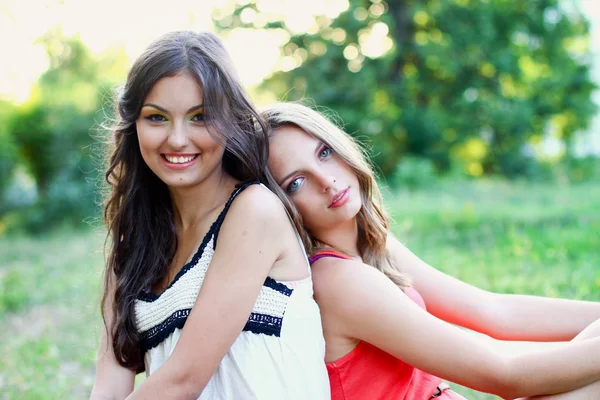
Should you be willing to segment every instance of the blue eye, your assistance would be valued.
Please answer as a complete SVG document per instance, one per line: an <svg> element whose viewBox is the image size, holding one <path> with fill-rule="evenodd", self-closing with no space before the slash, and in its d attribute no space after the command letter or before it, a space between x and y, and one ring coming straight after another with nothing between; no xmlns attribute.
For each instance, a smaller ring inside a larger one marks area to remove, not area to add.
<svg viewBox="0 0 600 400"><path fill-rule="evenodd" d="M163 115L157 114L152 114L147 116L146 115L145 119L151 122L162 122L166 121L166 119Z"/></svg>
<svg viewBox="0 0 600 400"><path fill-rule="evenodd" d="M323 159L329 157L333 152L329 147L325 146L324 146L320 149L319 154L319 158Z"/></svg>
<svg viewBox="0 0 600 400"><path fill-rule="evenodd" d="M300 187L304 179L304 178L299 177L290 182L286 190L289 193L293 193L297 191Z"/></svg>

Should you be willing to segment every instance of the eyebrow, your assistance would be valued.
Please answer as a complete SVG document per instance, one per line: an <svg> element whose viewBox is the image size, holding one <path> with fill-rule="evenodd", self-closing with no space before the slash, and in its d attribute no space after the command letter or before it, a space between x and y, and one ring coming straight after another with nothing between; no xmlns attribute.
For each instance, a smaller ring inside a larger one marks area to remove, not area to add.
<svg viewBox="0 0 600 400"><path fill-rule="evenodd" d="M289 174L287 175L280 181L279 186L282 186L285 181L295 174L296 174L297 171L295 170ZM319 141L316 147L314 152L316 153L324 144L323 142Z"/></svg>
<svg viewBox="0 0 600 400"><path fill-rule="evenodd" d="M164 113L168 113L168 111L162 107L152 103L147 103L142 105L142 109L144 107L152 107ZM194 111L196 111L204 108L203 104L200 104L193 107L192 107L186 111L186 115Z"/></svg>

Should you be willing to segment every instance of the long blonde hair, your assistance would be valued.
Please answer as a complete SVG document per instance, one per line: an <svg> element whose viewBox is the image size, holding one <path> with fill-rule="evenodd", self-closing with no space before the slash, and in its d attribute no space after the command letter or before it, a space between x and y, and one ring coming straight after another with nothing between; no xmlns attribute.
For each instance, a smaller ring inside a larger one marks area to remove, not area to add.
<svg viewBox="0 0 600 400"><path fill-rule="evenodd" d="M291 103L278 103L267 107L262 110L262 115L268 126L270 136L277 129L286 125L296 126L326 145L352 169L358 178L362 202L362 206L357 215L358 235L358 248L363 261L381 271L399 287L404 288L410 286L410 279L402 273L391 257L387 249L386 244L389 227L389 218L383 206L382 197L375 179L375 174L362 146L354 139L321 113L301 104ZM310 235L302 225L301 217L283 190L276 184L271 189L280 197L285 199L284 203L288 209L296 226L299 230L308 254L313 254L320 246L319 241Z"/></svg>

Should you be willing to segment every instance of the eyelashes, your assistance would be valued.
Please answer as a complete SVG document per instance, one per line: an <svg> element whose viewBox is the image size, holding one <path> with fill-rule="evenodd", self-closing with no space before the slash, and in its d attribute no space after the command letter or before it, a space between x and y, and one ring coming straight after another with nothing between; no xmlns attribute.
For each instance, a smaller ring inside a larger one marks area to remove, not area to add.
<svg viewBox="0 0 600 400"><path fill-rule="evenodd" d="M155 113L142 117L147 121L155 123L159 123L166 122L167 118L163 115L161 114ZM205 119L205 117L204 113L198 113L193 115L190 119L190 121L197 123L204 123Z"/></svg>
<svg viewBox="0 0 600 400"><path fill-rule="evenodd" d="M205 121L205 117L204 113L197 113L199 114L195 114L191 119L192 121L197 122L203 122Z"/></svg>
<svg viewBox="0 0 600 400"><path fill-rule="evenodd" d="M298 191L306 179L303 177L297 177L292 180L287 186L284 190L289 194L293 194ZM321 161L325 160L332 156L334 152L331 148L324 144L322 144L317 152L317 158Z"/></svg>
<svg viewBox="0 0 600 400"><path fill-rule="evenodd" d="M145 116L144 119L148 120L148 121L157 123L158 122L162 122L166 121L166 119L163 115L159 114L150 114L152 115Z"/></svg>
<svg viewBox="0 0 600 400"><path fill-rule="evenodd" d="M304 178L303 177L299 177L294 179L293 179L287 187L286 190L286 192L292 194L297 191L300 187L304 180Z"/></svg>
<svg viewBox="0 0 600 400"><path fill-rule="evenodd" d="M319 153L318 155L320 159L324 159L332 155L333 153L332 149L325 145L321 145L323 146L319 149Z"/></svg>

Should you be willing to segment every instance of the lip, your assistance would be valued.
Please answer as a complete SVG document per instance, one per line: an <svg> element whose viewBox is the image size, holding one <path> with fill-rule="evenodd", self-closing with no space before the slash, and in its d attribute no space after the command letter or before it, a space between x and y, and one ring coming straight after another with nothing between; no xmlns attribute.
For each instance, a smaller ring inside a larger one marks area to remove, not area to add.
<svg viewBox="0 0 600 400"><path fill-rule="evenodd" d="M338 208L342 206L348 201L349 197L350 187L349 187L341 192L336 193L336 195L332 200L332 201L328 207L329 208Z"/></svg>
<svg viewBox="0 0 600 400"><path fill-rule="evenodd" d="M161 153L161 159L166 167L170 169L177 170L182 170L188 168L194 164L195 164L199 157L199 153ZM195 158L188 162L184 163L172 163L167 160L165 156L187 157L194 156Z"/></svg>

